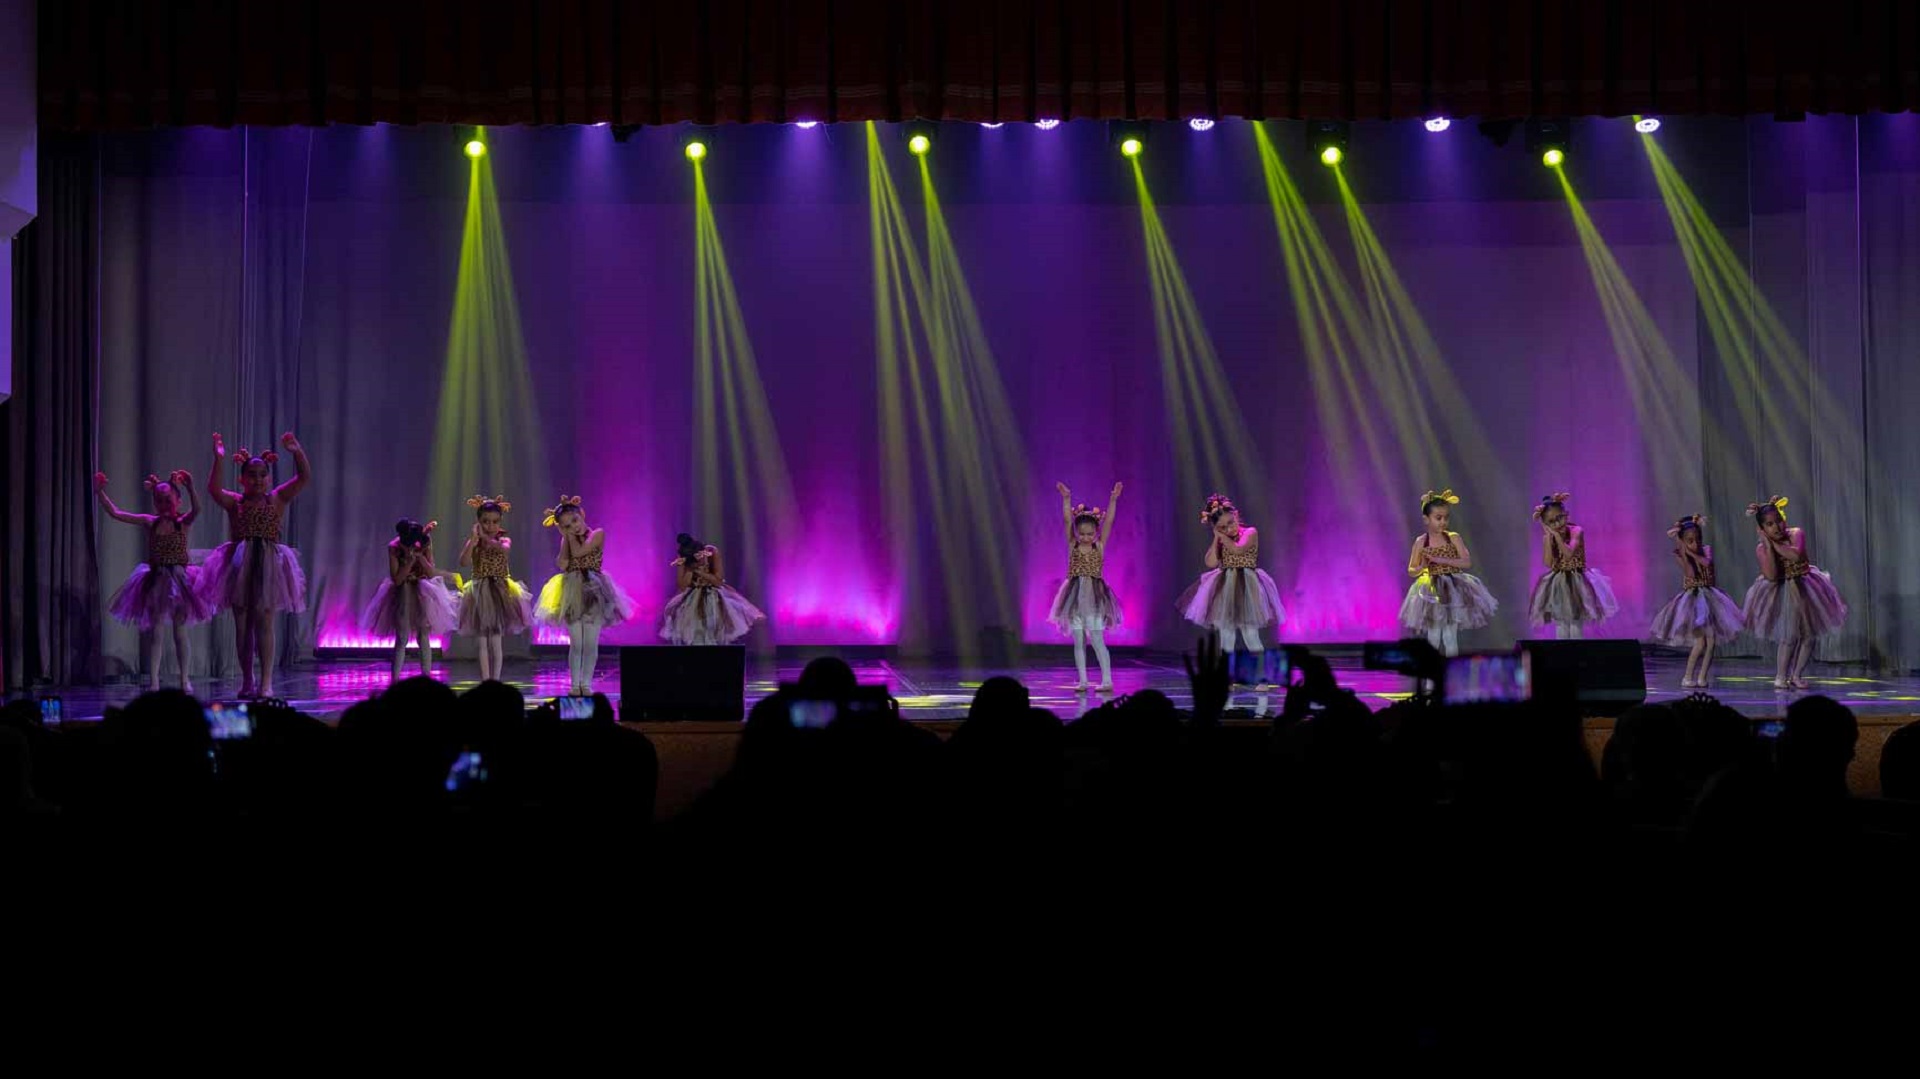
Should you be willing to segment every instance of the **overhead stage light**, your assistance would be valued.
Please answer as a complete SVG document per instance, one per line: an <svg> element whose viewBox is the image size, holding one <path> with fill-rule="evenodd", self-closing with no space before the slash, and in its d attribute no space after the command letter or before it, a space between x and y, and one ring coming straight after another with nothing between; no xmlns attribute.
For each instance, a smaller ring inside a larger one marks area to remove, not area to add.
<svg viewBox="0 0 1920 1079"><path fill-rule="evenodd" d="M705 142L698 140L693 140L686 143L684 150L685 155L688 159L696 162L701 160L707 155L707 146Z"/></svg>
<svg viewBox="0 0 1920 1079"><path fill-rule="evenodd" d="M1049 131L1058 127L1061 122L1058 118L1044 118L1035 121L1034 125L1038 130Z"/></svg>
<svg viewBox="0 0 1920 1079"><path fill-rule="evenodd" d="M812 120L796 121L794 126L800 129L806 130L810 130L815 128L819 125L819 121Z"/></svg>
<svg viewBox="0 0 1920 1079"><path fill-rule="evenodd" d="M903 125L902 132L906 139L908 148L914 155L925 155L932 149L935 132L935 125L924 121L913 121Z"/></svg>
<svg viewBox="0 0 1920 1079"><path fill-rule="evenodd" d="M1350 125L1344 121L1311 121L1307 128L1310 147L1322 164L1330 167L1339 165L1344 159L1350 132Z"/></svg>
<svg viewBox="0 0 1920 1079"><path fill-rule="evenodd" d="M682 150L687 159L696 163L702 161L708 154L711 149L711 129L687 124L680 132L680 142Z"/></svg>
<svg viewBox="0 0 1920 1079"><path fill-rule="evenodd" d="M1442 117L1428 118L1424 123L1426 130L1430 132L1437 133L1447 131L1451 124L1450 118Z"/></svg>
<svg viewBox="0 0 1920 1079"><path fill-rule="evenodd" d="M467 142L464 147L465 154L470 158L478 159L486 154L487 148L485 143L477 138Z"/></svg>
<svg viewBox="0 0 1920 1079"><path fill-rule="evenodd" d="M1200 117L1196 117L1188 120L1188 125L1191 130L1197 132L1204 132L1212 129L1215 125L1215 121L1209 118Z"/></svg>
<svg viewBox="0 0 1920 1079"><path fill-rule="evenodd" d="M1656 117L1640 117L1635 120L1635 130L1643 134L1651 134L1660 129L1661 121Z"/></svg>
<svg viewBox="0 0 1920 1079"><path fill-rule="evenodd" d="M981 122L980 127L990 130L998 129L1004 126L1004 122Z"/></svg>
<svg viewBox="0 0 1920 1079"><path fill-rule="evenodd" d="M1570 124L1564 119L1532 119L1527 122L1527 145L1529 152L1538 153L1544 166L1559 168L1565 160L1569 149L1570 135Z"/></svg>
<svg viewBox="0 0 1920 1079"><path fill-rule="evenodd" d="M1133 121L1115 121L1108 124L1109 141L1124 157L1135 158L1144 152L1147 144L1148 134L1147 124Z"/></svg>

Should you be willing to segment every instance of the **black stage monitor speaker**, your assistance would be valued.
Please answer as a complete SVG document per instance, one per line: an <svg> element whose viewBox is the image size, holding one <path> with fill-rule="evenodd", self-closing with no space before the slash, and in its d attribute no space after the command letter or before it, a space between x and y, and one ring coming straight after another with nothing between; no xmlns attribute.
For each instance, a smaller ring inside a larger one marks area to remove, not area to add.
<svg viewBox="0 0 1920 1079"><path fill-rule="evenodd" d="M1582 706L1584 714L1615 716L1646 701L1645 670L1640 642L1622 639L1540 640L1522 642L1521 648L1531 656L1531 673L1535 698L1571 697Z"/></svg>
<svg viewBox="0 0 1920 1079"><path fill-rule="evenodd" d="M624 647L620 649L621 715L627 721L699 720L740 722L745 716L745 649L741 646L664 646Z"/></svg>

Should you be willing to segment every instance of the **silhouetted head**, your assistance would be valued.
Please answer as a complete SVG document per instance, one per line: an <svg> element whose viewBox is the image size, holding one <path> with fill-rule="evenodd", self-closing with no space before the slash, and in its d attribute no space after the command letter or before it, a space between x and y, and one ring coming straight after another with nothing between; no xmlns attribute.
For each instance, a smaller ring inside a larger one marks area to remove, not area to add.
<svg viewBox="0 0 1920 1079"><path fill-rule="evenodd" d="M1783 775L1792 780L1827 786L1836 784L1844 791L1847 768L1853 758L1858 737L1857 723L1851 711L1839 702L1823 695L1814 695L1794 701L1787 710L1784 727L1776 745L1776 760Z"/></svg>
<svg viewBox="0 0 1920 1079"><path fill-rule="evenodd" d="M1013 677L997 676L982 682L969 709L969 718L992 716L1006 716L1026 713L1031 707L1029 690Z"/></svg>
<svg viewBox="0 0 1920 1079"><path fill-rule="evenodd" d="M797 692L801 698L807 700L844 701L850 699L857 688L857 680L852 667L839 657L823 656L810 661L803 670L797 684Z"/></svg>
<svg viewBox="0 0 1920 1079"><path fill-rule="evenodd" d="M1911 722L1892 732L1882 750L1880 769L1882 797L1906 801L1920 801L1920 722Z"/></svg>

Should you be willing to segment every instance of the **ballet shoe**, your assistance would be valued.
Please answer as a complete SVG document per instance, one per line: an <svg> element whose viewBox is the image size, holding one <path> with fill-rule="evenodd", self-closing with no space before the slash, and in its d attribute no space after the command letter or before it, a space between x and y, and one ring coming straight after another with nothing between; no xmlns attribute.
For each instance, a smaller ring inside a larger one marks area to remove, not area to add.
<svg viewBox="0 0 1920 1079"><path fill-rule="evenodd" d="M1113 684L1109 681L1100 684L1099 689L1100 693L1112 693L1114 690Z"/></svg>
<svg viewBox="0 0 1920 1079"><path fill-rule="evenodd" d="M1084 681L1076 683L1073 687L1074 692L1079 693L1086 693L1089 689L1089 684Z"/></svg>
<svg viewBox="0 0 1920 1079"><path fill-rule="evenodd" d="M1772 684L1773 688L1777 691L1785 691L1792 688L1790 681L1779 679L1775 679Z"/></svg>

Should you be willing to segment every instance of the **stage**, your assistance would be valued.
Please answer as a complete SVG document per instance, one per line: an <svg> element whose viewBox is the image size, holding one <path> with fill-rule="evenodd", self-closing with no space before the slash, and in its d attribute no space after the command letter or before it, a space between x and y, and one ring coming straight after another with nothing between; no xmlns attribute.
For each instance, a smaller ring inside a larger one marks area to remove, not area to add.
<svg viewBox="0 0 1920 1079"><path fill-rule="evenodd" d="M919 723L962 720L980 682L997 674L1012 674L1028 686L1034 704L1070 721L1113 696L1153 690L1166 694L1180 710L1190 708L1191 694L1179 654L1142 652L1114 656L1114 694L1074 693L1075 674L1068 652L1050 649L1017 670L968 667L950 662L878 658L852 661L862 684L886 684L900 702L902 716ZM281 673L277 690L295 709L330 721L353 704L383 690L390 680L390 661L385 658L339 658L309 661ZM1920 715L1920 677L1877 674L1861 668L1816 663L1808 668L1812 691L1839 699L1861 718ZM1798 694L1773 689L1771 660L1731 659L1718 662L1712 696L1755 720L1778 717ZM1410 680L1392 673L1362 670L1357 655L1330 655L1337 680L1376 710L1410 695ZM534 705L566 692L569 682L564 653L508 661L508 678ZM69 721L98 720L108 707L126 704L142 691L137 684L61 688ZM805 660L750 656L746 692L748 707L799 676ZM1679 699L1691 692L1678 688L1685 657L1651 652L1645 658L1649 702ZM1229 718L1252 720L1270 716L1282 706L1283 692L1237 691L1232 696ZM470 661L438 662L434 674L460 690L472 687L476 669ZM618 655L607 649L598 666L595 685L618 703ZM237 682L217 680L195 685L202 699L221 699L237 691Z"/></svg>

